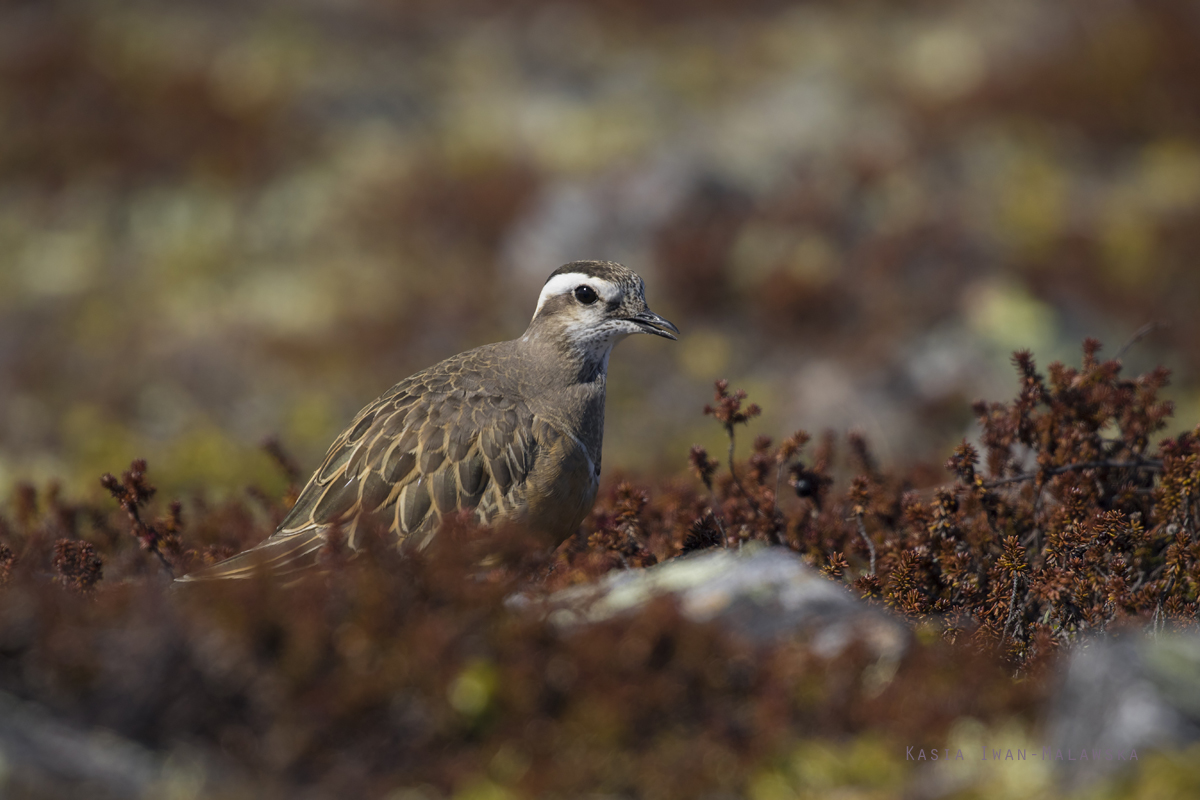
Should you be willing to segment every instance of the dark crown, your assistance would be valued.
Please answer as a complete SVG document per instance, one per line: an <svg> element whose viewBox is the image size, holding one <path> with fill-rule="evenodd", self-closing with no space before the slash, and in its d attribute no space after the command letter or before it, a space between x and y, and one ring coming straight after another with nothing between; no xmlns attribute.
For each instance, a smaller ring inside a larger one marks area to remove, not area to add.
<svg viewBox="0 0 1200 800"><path fill-rule="evenodd" d="M571 273L576 273L608 281L615 284L633 284L636 280L636 273L619 263L610 261L575 261L564 265L555 270L547 279L547 283L557 275Z"/></svg>

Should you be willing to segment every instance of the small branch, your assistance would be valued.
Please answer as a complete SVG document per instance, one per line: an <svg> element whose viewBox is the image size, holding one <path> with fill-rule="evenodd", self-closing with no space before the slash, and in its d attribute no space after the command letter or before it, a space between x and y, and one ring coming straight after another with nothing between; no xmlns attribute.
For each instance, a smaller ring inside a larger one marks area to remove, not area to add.
<svg viewBox="0 0 1200 800"><path fill-rule="evenodd" d="M779 507L779 493L782 480L782 474L788 463L781 461L778 466L774 492L776 511Z"/></svg>
<svg viewBox="0 0 1200 800"><path fill-rule="evenodd" d="M734 458L735 448L735 434L732 425L725 425L729 439L728 460L728 466L734 483L741 492L745 496L759 518L767 518L756 498L746 490L735 470ZM775 544L782 544L781 538L776 531L773 537Z"/></svg>
<svg viewBox="0 0 1200 800"><path fill-rule="evenodd" d="M717 494L712 480L719 463L715 460L710 459L706 451L700 445L692 446L689 456L689 460L694 471L706 488L709 494L710 504L709 512L716 524L722 538L722 547L729 547L728 537L720 518Z"/></svg>
<svg viewBox="0 0 1200 800"><path fill-rule="evenodd" d="M1120 360L1127 350L1143 338L1158 329L1167 327L1167 323L1153 321L1144 325L1140 328L1119 348L1114 356L1114 360Z"/></svg>
<svg viewBox="0 0 1200 800"><path fill-rule="evenodd" d="M779 528L775 531L775 544L785 544L785 533L787 526L787 522L786 517L780 507L780 496L779 492L784 468L787 462L781 462L777 468L776 480L773 497L773 519Z"/></svg>
<svg viewBox="0 0 1200 800"><path fill-rule="evenodd" d="M741 482L735 470L734 456L735 450L735 434L731 425L726 427L729 440L728 457L728 466L734 483L742 493L750 502L759 516L764 516L754 497L749 494Z"/></svg>
<svg viewBox="0 0 1200 800"><path fill-rule="evenodd" d="M1161 460L1151 459L1132 461L1117 461L1107 460L1075 463L1052 468L1042 471L1021 474L1007 478L998 479L984 483L984 487L988 489L1015 483L1034 480L1041 475L1054 476L1076 471L1099 468L1126 469L1143 469L1151 471L1160 471L1163 465Z"/></svg>
<svg viewBox="0 0 1200 800"><path fill-rule="evenodd" d="M156 544L151 549L154 554L158 559L165 570L168 576L172 581L175 578L174 569Z"/></svg>
<svg viewBox="0 0 1200 800"><path fill-rule="evenodd" d="M761 408L752 402L743 409L742 402L746 397L745 390L728 391L728 380L721 379L716 381L714 385L715 390L714 397L715 405L706 405L704 409L705 415L712 415L726 431L729 439L728 458L730 473L734 483L750 503L759 517L766 518L756 499L747 491L738 477L734 467L735 435L735 425L746 424L751 419L761 414ZM778 533L774 538L779 541Z"/></svg>
<svg viewBox="0 0 1200 800"><path fill-rule="evenodd" d="M146 461L139 459L132 462L130 470L124 473L121 481L107 473L100 478L101 485L108 490L126 512L130 520L132 533L139 541L143 549L150 551L156 556L170 578L174 580L174 570L159 546L164 538L154 525L145 523L142 519L139 507L148 501L156 492L155 488L146 482Z"/></svg>
<svg viewBox="0 0 1200 800"><path fill-rule="evenodd" d="M1016 617L1016 598L1020 574L1014 571L1010 599L1009 610L1002 636L1002 642L1008 638L1009 627L1014 621Z"/></svg>
<svg viewBox="0 0 1200 800"><path fill-rule="evenodd" d="M1031 530L1020 542L1022 546L1027 548L1030 547L1037 538L1041 530L1036 526L1031 529Z"/></svg>
<svg viewBox="0 0 1200 800"><path fill-rule="evenodd" d="M876 551L873 543L868 536L861 514L856 514L855 517L858 533L865 543L869 551L870 559L870 569L869 574L874 575L876 571Z"/></svg>

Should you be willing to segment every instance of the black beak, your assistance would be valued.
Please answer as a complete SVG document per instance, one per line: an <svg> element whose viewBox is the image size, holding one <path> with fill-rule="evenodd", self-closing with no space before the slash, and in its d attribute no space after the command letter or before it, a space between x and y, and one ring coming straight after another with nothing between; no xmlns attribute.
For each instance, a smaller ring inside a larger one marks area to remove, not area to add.
<svg viewBox="0 0 1200 800"><path fill-rule="evenodd" d="M639 325L643 332L660 336L673 340L677 340L679 331L676 326L664 318L648 310L646 310L635 315L629 319Z"/></svg>

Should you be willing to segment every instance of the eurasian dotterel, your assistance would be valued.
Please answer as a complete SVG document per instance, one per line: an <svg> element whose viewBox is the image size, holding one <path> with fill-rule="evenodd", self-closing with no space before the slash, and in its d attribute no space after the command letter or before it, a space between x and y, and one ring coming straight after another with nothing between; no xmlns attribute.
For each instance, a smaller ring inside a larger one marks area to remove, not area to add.
<svg viewBox="0 0 1200 800"><path fill-rule="evenodd" d="M630 334L648 333L675 340L678 328L646 307L643 280L632 270L610 261L577 261L558 268L546 281L527 331L517 339L485 345L454 356L401 381L361 410L335 442L274 534L252 549L184 576L181 581L250 577L258 567L280 577L314 566L333 529L339 531L350 548L358 548L365 525L376 524L389 531L403 548L424 548L432 541L444 516L469 509L482 524L516 521L556 544L574 533L593 505L600 476L607 366L614 344Z"/></svg>

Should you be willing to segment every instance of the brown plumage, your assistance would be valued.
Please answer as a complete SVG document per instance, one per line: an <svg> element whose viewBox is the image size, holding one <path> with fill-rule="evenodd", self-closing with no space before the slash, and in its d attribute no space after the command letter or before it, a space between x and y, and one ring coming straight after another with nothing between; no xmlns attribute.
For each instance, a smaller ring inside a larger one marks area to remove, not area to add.
<svg viewBox="0 0 1200 800"><path fill-rule="evenodd" d="M607 362L614 343L632 333L651 333L673 339L676 327L647 309L641 278L614 262L574 262L557 269L546 282L528 330L518 339L484 346L456 355L402 381L363 409L336 440L275 533L255 548L180 579L248 578L259 565L281 576L313 566L332 529L340 529L352 549L364 524L374 520L386 527L403 547L425 548L445 515L470 509L482 523L517 520L555 544L574 532L593 505L600 471Z"/></svg>

